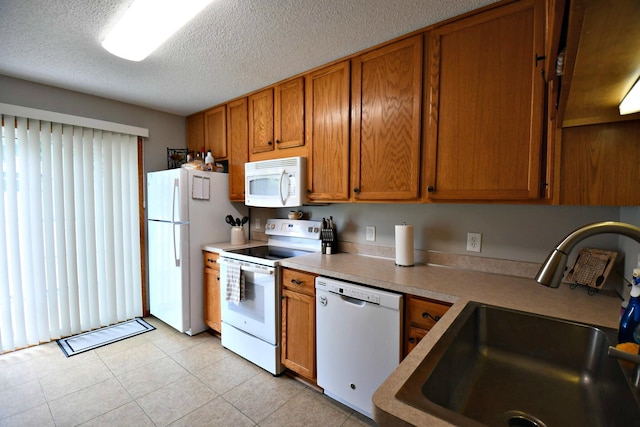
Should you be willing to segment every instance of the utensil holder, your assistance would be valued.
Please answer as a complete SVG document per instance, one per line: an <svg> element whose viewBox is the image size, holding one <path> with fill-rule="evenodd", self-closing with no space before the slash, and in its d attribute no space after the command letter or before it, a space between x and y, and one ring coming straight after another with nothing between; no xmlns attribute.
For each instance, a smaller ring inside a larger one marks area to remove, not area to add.
<svg viewBox="0 0 640 427"><path fill-rule="evenodd" d="M234 226L231 228L231 232L230 243L233 245L241 245L246 243L245 237L244 230L243 226Z"/></svg>

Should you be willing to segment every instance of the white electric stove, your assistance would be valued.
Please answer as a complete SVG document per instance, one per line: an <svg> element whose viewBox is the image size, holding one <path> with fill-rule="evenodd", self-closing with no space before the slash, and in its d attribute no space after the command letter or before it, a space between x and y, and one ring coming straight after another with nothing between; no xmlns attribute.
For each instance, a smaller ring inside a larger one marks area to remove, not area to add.
<svg viewBox="0 0 640 427"><path fill-rule="evenodd" d="M275 375L280 374L283 370L280 361L280 273L279 260L320 251L322 247L321 236L321 222L308 220L268 219L265 226L265 232L269 237L267 245L222 251L219 260L221 267L221 313L222 319L221 342L223 346ZM237 303L226 300L229 265L239 265L244 281L244 299Z"/></svg>

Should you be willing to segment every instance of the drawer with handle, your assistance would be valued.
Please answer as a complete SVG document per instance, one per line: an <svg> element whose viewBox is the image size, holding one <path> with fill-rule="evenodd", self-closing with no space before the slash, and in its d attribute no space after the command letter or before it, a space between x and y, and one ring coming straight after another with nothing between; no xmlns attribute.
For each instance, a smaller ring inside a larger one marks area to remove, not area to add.
<svg viewBox="0 0 640 427"><path fill-rule="evenodd" d="M315 296L315 275L285 268L282 271L282 284L284 288L297 292L303 293L311 296Z"/></svg>
<svg viewBox="0 0 640 427"><path fill-rule="evenodd" d="M450 306L450 304L430 300L409 295L408 294L406 307L407 313L407 319L409 323L427 330L430 330L435 324L446 312Z"/></svg>
<svg viewBox="0 0 640 427"><path fill-rule="evenodd" d="M217 253L205 251L203 252L204 258L204 266L205 268L209 268L217 270L219 270L219 266L217 263L217 259L219 258L219 254Z"/></svg>

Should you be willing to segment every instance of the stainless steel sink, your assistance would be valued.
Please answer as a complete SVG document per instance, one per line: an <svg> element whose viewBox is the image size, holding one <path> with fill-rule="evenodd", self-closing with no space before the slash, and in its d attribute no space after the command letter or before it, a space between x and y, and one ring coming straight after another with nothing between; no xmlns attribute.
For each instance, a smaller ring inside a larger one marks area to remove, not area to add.
<svg viewBox="0 0 640 427"><path fill-rule="evenodd" d="M607 355L608 346L616 344L617 331L472 302L467 305L396 395L401 401L459 426L636 426L640 425L640 396L629 380L630 370L621 366L618 360Z"/></svg>

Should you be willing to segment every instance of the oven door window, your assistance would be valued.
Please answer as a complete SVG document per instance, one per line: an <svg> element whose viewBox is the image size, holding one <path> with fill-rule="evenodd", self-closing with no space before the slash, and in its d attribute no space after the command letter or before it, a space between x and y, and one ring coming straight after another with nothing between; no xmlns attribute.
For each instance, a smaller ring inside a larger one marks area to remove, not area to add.
<svg viewBox="0 0 640 427"><path fill-rule="evenodd" d="M245 298L237 304L226 300L226 279L221 281L221 293L222 321L238 329L255 336L275 345L276 341L276 278L274 269L270 269L272 274L252 272L249 265L248 269L242 271L245 284ZM226 264L221 264L221 278L226 278Z"/></svg>

